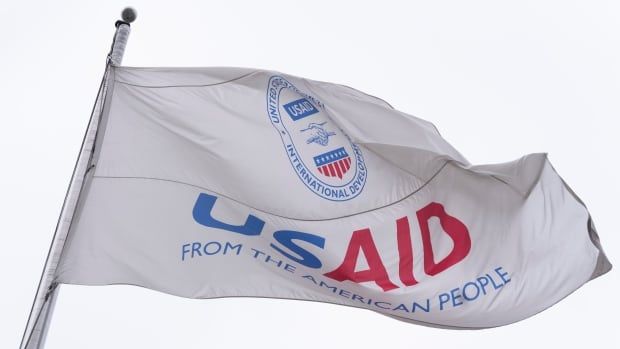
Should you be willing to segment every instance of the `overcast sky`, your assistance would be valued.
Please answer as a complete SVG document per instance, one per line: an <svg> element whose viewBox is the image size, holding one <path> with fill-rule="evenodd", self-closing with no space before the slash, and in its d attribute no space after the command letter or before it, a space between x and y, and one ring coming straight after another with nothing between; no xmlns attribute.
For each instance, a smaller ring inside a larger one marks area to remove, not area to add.
<svg viewBox="0 0 620 349"><path fill-rule="evenodd" d="M175 1L170 2L140 1L105 1L98 4L82 1L3 1L0 7L0 118L0 208L1 216L0 273L3 279L0 294L0 348L18 347L102 72L120 10L128 4L138 9L123 64L130 66L238 66L270 69L304 77L344 84L383 98L400 110L434 122L446 139L474 164L505 162L533 152L548 152L557 171L588 205L611 263L620 261L620 230L617 223L620 193L618 155L620 147L620 3L613 1L353 1ZM616 270L588 284L553 307L529 319L506 327L477 331L447 331L406 324L366 310L307 302L258 299L189 300L131 286L82 287L62 285L48 338L48 348L211 348L228 347L313 348L352 347L373 348L456 347L498 348L559 347L620 347L617 320L620 279Z"/></svg>

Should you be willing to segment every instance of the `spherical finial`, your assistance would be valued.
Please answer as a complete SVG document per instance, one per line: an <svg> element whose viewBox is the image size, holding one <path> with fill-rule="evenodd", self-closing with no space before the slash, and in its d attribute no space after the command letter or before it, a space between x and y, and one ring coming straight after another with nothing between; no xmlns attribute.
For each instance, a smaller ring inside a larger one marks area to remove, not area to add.
<svg viewBox="0 0 620 349"><path fill-rule="evenodd" d="M131 7L127 7L122 11L121 16L122 20L125 22L130 23L134 22L137 16L136 10Z"/></svg>

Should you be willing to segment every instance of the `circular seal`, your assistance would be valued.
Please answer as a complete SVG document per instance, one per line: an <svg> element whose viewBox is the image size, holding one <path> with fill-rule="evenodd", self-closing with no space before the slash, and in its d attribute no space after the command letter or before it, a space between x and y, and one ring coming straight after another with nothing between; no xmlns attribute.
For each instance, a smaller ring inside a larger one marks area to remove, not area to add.
<svg viewBox="0 0 620 349"><path fill-rule="evenodd" d="M317 195L325 199L333 201L346 201L354 198L360 194L364 187L367 177L367 171L361 150L332 120L327 112L323 103L315 98L302 92L282 76L273 76L269 79L267 91L267 111L269 119L281 138L285 152L294 171L305 186Z"/></svg>

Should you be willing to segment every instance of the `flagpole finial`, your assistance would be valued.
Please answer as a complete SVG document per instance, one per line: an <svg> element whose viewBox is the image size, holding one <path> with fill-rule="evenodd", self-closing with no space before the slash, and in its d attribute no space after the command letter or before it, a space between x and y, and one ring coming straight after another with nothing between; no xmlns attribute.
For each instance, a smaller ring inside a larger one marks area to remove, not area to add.
<svg viewBox="0 0 620 349"><path fill-rule="evenodd" d="M119 20L115 22L116 32L114 37L111 51L108 56L109 62L116 66L120 66L122 61L123 56L130 32L130 23L136 20L137 15L135 10L131 7L127 7L121 11L121 16L122 20Z"/></svg>
<svg viewBox="0 0 620 349"><path fill-rule="evenodd" d="M122 20L127 23L131 23L134 22L137 16L137 13L135 9L131 7L127 7L123 9L121 15Z"/></svg>

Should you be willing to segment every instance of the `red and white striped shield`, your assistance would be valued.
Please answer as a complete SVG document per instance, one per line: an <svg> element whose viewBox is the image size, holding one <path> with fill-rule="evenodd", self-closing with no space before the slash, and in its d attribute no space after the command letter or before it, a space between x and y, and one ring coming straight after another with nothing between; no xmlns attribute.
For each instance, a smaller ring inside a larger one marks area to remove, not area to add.
<svg viewBox="0 0 620 349"><path fill-rule="evenodd" d="M328 177L337 177L342 179L345 173L350 169L351 165L351 160L349 155L343 147L324 153L314 157L314 161L316 166L320 173Z"/></svg>

